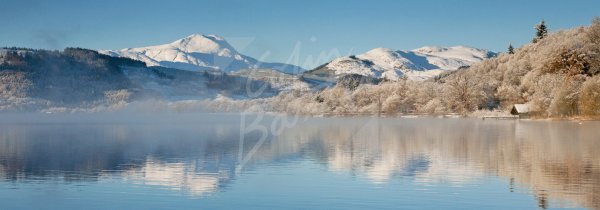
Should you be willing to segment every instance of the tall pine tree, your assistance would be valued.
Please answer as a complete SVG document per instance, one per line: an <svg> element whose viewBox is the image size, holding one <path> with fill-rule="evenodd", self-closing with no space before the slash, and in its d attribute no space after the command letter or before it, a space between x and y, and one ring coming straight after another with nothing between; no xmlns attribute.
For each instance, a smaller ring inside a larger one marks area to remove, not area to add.
<svg viewBox="0 0 600 210"><path fill-rule="evenodd" d="M514 54L514 49L511 43L509 43L508 50L507 49L508 54Z"/></svg>
<svg viewBox="0 0 600 210"><path fill-rule="evenodd" d="M533 40L533 43L535 43L540 40L544 38L548 35L547 27L544 20L543 19L540 23L535 26L536 32L536 36Z"/></svg>

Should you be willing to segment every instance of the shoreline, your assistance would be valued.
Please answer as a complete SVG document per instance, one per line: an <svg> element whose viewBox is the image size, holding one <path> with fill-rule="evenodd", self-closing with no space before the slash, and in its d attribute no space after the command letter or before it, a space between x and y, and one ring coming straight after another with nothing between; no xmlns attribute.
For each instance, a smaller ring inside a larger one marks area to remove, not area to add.
<svg viewBox="0 0 600 210"><path fill-rule="evenodd" d="M492 120L546 121L568 121L573 122L600 121L600 117L583 117L579 116L573 117L550 117L546 118L540 117L520 118L515 115L477 115L469 114L465 115L456 113L442 114L421 114L417 113L409 114L396 113L392 114L384 113L379 114L375 113L331 113L309 114L278 112L202 112L192 111L188 112L182 111L153 112L135 111L110 111L108 112L61 112L57 113L37 112L0 112L0 123L26 123L38 121L45 122L52 122L58 118L58 122L66 121L69 122L79 119L83 119L92 120L100 122L113 122L117 123L143 121L143 119L147 119L160 118L165 121L175 121L181 116L216 116L233 117L243 115L251 116L264 115L271 117L279 117L283 116L288 117L317 118L330 118L334 119L343 118L367 118L376 117L388 119L415 119L419 118L440 119L469 119ZM12 118L17 120L6 119Z"/></svg>

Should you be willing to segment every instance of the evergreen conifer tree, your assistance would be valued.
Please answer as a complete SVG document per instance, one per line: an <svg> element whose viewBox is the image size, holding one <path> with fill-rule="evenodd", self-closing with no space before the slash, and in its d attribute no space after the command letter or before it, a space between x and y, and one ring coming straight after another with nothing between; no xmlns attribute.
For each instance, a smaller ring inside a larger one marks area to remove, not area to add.
<svg viewBox="0 0 600 210"><path fill-rule="evenodd" d="M540 23L535 26L536 32L536 36L533 40L533 43L535 43L540 40L544 38L548 35L548 32L547 27L544 20L543 19Z"/></svg>

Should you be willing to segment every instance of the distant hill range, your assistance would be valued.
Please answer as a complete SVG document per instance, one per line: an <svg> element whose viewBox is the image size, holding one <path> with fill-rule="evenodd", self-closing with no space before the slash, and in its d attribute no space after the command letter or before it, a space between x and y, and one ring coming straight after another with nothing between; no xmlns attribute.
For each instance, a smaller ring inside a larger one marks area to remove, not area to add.
<svg viewBox="0 0 600 210"><path fill-rule="evenodd" d="M341 76L351 74L380 79L392 80L394 81L404 77L410 80L421 80L433 77L445 72L456 70L462 67L467 67L477 62L496 56L496 53L490 51L462 46L457 46L448 48L438 47L424 47L409 51L401 50L395 50L384 48L376 48L360 55L341 57L304 73L304 77L316 80L335 81Z"/></svg>
<svg viewBox="0 0 600 210"><path fill-rule="evenodd" d="M384 48L376 48L361 55L341 57L305 73L303 77L321 80L334 81L343 75L354 74L377 79L395 80L405 77L412 80L426 79L444 72L455 70L497 55L490 51L462 46L448 47L449 48L428 46L409 51L403 50L395 50ZM261 62L251 57L241 54L222 37L215 35L194 34L167 44L146 47L130 48L119 50L99 50L100 53L118 57L126 57L145 62L148 66L160 66L170 68L193 71L206 70L220 70L226 72L232 72L251 69L271 69L290 74L301 74L307 70L297 66L289 64Z"/></svg>
<svg viewBox="0 0 600 210"><path fill-rule="evenodd" d="M87 108L94 107L104 104L112 104L147 99L159 99L167 101L184 100L214 100L220 98L242 99L268 97L276 95L282 90L289 89L286 84L294 85L294 83L281 80L290 80L289 76L280 80L271 80L247 73L227 74L220 71L190 71L160 67L147 67L144 62L128 58L117 57L101 54L93 50L77 48L67 48L62 51L37 50L22 48L1 48L0 53L0 111L17 111L40 110L48 107ZM248 96L247 89L262 90L259 94Z"/></svg>
<svg viewBox="0 0 600 210"><path fill-rule="evenodd" d="M159 66L178 69L194 71L203 70L220 70L226 72L230 72L245 69L272 69L286 73L293 74L297 74L305 71L302 67L289 64L262 62L248 56L241 54L223 38L215 35L210 35L194 34L167 44L146 47L132 48L128 48L120 50L100 50L99 52L105 54L118 57L126 57L142 61L151 66Z"/></svg>

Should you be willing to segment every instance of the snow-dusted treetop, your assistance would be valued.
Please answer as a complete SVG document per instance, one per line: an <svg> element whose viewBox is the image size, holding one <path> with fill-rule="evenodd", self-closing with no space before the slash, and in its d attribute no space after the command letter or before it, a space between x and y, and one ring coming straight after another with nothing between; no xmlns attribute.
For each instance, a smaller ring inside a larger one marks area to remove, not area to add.
<svg viewBox="0 0 600 210"><path fill-rule="evenodd" d="M216 69L222 70L227 72L245 69L267 68L277 70L288 73L298 73L305 70L294 65L279 63L263 63L251 57L241 54L223 38L216 35L193 34L186 37L167 44L146 47L132 48L128 48L120 50L100 50L99 52L113 56L127 57L145 62L151 66L160 66L195 71L199 70Z"/></svg>
<svg viewBox="0 0 600 210"><path fill-rule="evenodd" d="M409 51L401 50L395 50L384 48L376 48L359 55L342 57L338 58L323 66L321 70L325 70L334 71L334 75L352 74L356 74L378 78L386 78L392 80L396 80L402 76L406 76L410 79L425 79L439 74L445 71L455 70L463 66L469 66L474 63L495 56L495 52L462 46L447 47L449 48L427 46Z"/></svg>

